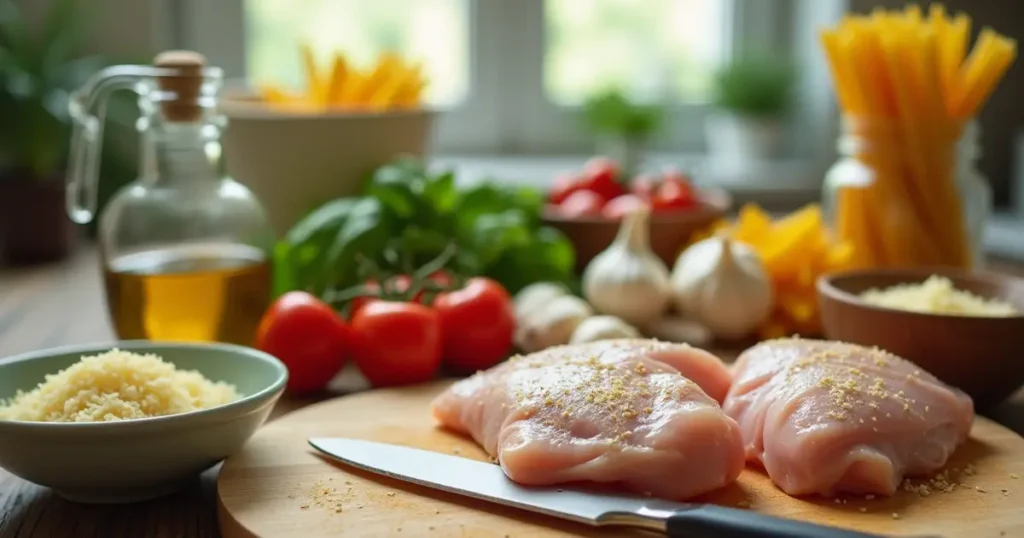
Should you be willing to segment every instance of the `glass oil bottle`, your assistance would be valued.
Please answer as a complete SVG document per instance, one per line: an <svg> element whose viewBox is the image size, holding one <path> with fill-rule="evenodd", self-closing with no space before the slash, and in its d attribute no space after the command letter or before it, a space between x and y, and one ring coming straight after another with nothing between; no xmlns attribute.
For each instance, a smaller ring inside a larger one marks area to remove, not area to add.
<svg viewBox="0 0 1024 538"><path fill-rule="evenodd" d="M98 233L108 313L119 338L171 341L214 341L252 345L260 318L270 302L272 274L270 259L275 237L264 210L251 191L223 173L220 138L226 119L216 111L222 71L206 66L204 57L191 51L168 51L157 56L153 66L113 66L98 72L87 85L73 95L70 106L75 121L68 190L68 213L75 222L86 223L94 217L98 179L98 159L107 97L111 91L130 88L137 93L141 116L137 122L142 148L140 178L119 190L110 200L99 219Z"/></svg>

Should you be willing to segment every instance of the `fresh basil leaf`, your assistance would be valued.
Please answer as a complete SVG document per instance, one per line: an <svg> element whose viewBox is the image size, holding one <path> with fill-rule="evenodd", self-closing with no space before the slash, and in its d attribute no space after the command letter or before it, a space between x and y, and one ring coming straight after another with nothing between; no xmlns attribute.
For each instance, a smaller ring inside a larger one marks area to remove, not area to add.
<svg viewBox="0 0 1024 538"><path fill-rule="evenodd" d="M453 172L448 171L429 178L424 185L423 195L424 199L430 204L435 213L443 214L452 212L459 198L459 194L455 185L455 177Z"/></svg>
<svg viewBox="0 0 1024 538"><path fill-rule="evenodd" d="M440 254L447 246L453 242L453 238L437 230L433 230L414 227L406 227L402 233L402 240L403 248L414 255L424 254L432 258Z"/></svg>
<svg viewBox="0 0 1024 538"><path fill-rule="evenodd" d="M569 239L560 231L552 227L544 226L537 229L534 236L539 247L538 251L543 253L544 264L551 269L554 274L560 274L567 278L571 279L575 269L576 260L574 247Z"/></svg>
<svg viewBox="0 0 1024 538"><path fill-rule="evenodd" d="M313 211L293 226L286 235L287 242L292 245L297 245L305 243L318 235L333 235L344 222L360 198L339 198L324 204Z"/></svg>
<svg viewBox="0 0 1024 538"><path fill-rule="evenodd" d="M465 230L472 227L475 220L482 215L506 211L512 209L518 210L528 217L528 221L532 226L539 222L539 215L544 202L544 196L535 189L527 187L515 187L503 186L488 182L484 182L473 186L464 191L456 206L455 211L459 220L459 228Z"/></svg>
<svg viewBox="0 0 1024 538"><path fill-rule="evenodd" d="M330 245L357 205L361 198L341 198L323 204L290 229L286 236L285 241L290 247L288 251L288 267L297 288L304 289L313 293L318 293L328 284L324 281L325 269L328 265L327 259Z"/></svg>
<svg viewBox="0 0 1024 538"><path fill-rule="evenodd" d="M338 231L328 251L322 274L322 281L330 282L332 285L346 287L354 285L358 269L357 253L376 260L393 233L391 223L381 202L374 197L366 197L359 200L342 227Z"/></svg>
<svg viewBox="0 0 1024 538"><path fill-rule="evenodd" d="M482 215L503 211L509 209L504 195L501 190L491 184L479 184L464 191L456 203L455 211L459 232L466 234L472 234L475 226L475 221Z"/></svg>
<svg viewBox="0 0 1024 538"><path fill-rule="evenodd" d="M272 298L275 299L285 293L298 288L299 284L295 277L294 270L291 261L289 244L284 241L279 241L274 247L272 254Z"/></svg>
<svg viewBox="0 0 1024 538"><path fill-rule="evenodd" d="M399 218L404 219L412 219L419 210L418 196L411 190L411 185L404 183L374 182L367 189L367 195L378 199L387 208Z"/></svg>
<svg viewBox="0 0 1024 538"><path fill-rule="evenodd" d="M491 264L507 250L529 244L533 239L525 217L519 210L509 210L496 213L489 213L481 215L474 221L469 239L469 243L476 254L480 263L486 266Z"/></svg>
<svg viewBox="0 0 1024 538"><path fill-rule="evenodd" d="M547 227L538 229L530 242L504 251L501 256L486 268L485 274L501 283L513 295L529 284L541 281L556 282L571 285L575 282L573 271L576 256L570 242L558 231Z"/></svg>
<svg viewBox="0 0 1024 538"><path fill-rule="evenodd" d="M404 185L415 191L421 191L427 176L426 170L421 160L411 157L403 157L376 170L371 177L368 187Z"/></svg>

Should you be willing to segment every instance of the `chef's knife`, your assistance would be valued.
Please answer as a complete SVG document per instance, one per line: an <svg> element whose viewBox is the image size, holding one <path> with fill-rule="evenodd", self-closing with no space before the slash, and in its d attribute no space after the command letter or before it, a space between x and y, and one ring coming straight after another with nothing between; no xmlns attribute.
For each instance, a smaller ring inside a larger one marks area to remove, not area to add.
<svg viewBox="0 0 1024 538"><path fill-rule="evenodd" d="M751 511L708 504L692 504L661 501L646 497L607 495L563 488L537 488L520 486L508 479L499 466L462 457L397 445L343 438L310 438L309 443L316 449L342 462L364 470L416 484L595 526L623 526L658 531L672 538L881 538L875 535L768 516Z"/></svg>

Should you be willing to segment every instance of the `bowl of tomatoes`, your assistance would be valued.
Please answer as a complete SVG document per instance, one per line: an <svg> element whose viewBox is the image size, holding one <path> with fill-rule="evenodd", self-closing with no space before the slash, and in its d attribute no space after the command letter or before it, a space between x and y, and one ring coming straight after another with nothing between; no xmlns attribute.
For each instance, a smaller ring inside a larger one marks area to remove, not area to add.
<svg viewBox="0 0 1024 538"><path fill-rule="evenodd" d="M721 189L697 188L691 178L680 170L672 168L625 177L615 160L603 157L595 157L587 162L581 170L559 176L548 193L548 202L542 213L542 219L565 234L575 247L577 270L581 272L592 259L611 244L617 233L622 218L638 207L645 206L651 210L649 235L652 250L670 267L695 232L703 230L727 214L733 203L729 194Z"/></svg>

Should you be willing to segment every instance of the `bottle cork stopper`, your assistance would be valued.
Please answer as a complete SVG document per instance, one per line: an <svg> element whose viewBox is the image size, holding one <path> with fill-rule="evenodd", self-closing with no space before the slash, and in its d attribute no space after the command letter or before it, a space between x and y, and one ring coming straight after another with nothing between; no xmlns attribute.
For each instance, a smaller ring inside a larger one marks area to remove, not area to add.
<svg viewBox="0 0 1024 538"><path fill-rule="evenodd" d="M174 98L161 102L161 108L165 117L171 121L185 122L198 120L202 115L202 109L198 101L203 81L203 69L206 63L205 57L197 52L184 50L170 50L158 54L153 61L155 67L180 70L180 74L157 76L157 83L162 91L174 94Z"/></svg>

